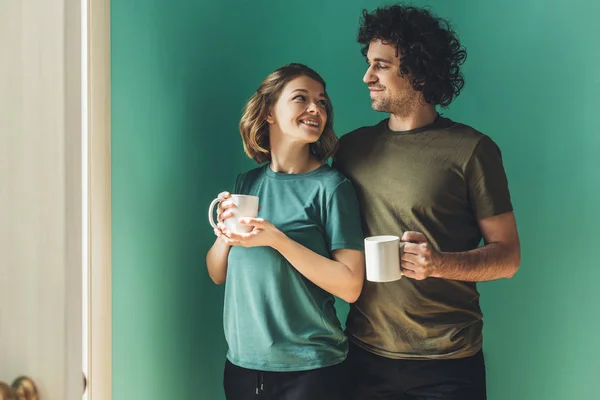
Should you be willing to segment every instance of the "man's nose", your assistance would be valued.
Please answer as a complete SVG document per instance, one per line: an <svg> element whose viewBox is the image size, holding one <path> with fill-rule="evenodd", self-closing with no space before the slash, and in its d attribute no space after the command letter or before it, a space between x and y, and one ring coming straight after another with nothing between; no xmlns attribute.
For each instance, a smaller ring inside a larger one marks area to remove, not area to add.
<svg viewBox="0 0 600 400"><path fill-rule="evenodd" d="M373 74L371 65L369 67L363 77L363 82L369 84L369 83L373 83L377 81L377 77Z"/></svg>

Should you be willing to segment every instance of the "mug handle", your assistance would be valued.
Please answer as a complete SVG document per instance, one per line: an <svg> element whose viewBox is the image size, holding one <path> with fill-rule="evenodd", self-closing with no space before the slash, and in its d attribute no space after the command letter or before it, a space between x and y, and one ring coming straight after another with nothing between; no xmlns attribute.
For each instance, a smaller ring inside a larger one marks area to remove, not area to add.
<svg viewBox="0 0 600 400"><path fill-rule="evenodd" d="M218 227L214 220L214 209L215 205L223 201L225 201L225 199L221 198L215 198L211 203L208 210L208 218L211 225L214 229L217 229Z"/></svg>

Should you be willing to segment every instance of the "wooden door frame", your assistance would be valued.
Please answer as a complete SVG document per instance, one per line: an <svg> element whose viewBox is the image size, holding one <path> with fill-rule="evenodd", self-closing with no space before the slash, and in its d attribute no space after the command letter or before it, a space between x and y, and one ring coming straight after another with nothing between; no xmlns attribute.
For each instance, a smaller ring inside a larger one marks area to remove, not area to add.
<svg viewBox="0 0 600 400"><path fill-rule="evenodd" d="M110 0L81 0L87 2L87 42L88 46L87 65L88 166L88 323L87 339L88 347L88 385L87 394L89 400L112 400L112 273L111 218L112 214L111 201L111 107Z"/></svg>
<svg viewBox="0 0 600 400"><path fill-rule="evenodd" d="M82 52L82 0L63 0L63 15L55 14L46 18L62 18L64 37L63 71L64 87L64 125L63 138L64 142L65 194L65 280L65 306L64 310L66 341L65 368L65 395L67 400L80 399L82 390L81 380L73 378L81 376L82 360L82 308L83 236L84 217L83 212L83 155L82 148L83 140L82 129L83 125L82 100L83 87Z"/></svg>

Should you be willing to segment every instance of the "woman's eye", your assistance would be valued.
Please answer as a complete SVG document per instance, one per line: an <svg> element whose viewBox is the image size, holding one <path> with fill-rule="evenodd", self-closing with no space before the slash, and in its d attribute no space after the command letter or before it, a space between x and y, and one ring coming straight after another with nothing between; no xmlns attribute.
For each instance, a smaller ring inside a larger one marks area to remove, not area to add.
<svg viewBox="0 0 600 400"><path fill-rule="evenodd" d="M293 100L299 100L303 101L305 100L305 96L301 95L299 95L295 97L294 96Z"/></svg>
<svg viewBox="0 0 600 400"><path fill-rule="evenodd" d="M327 104L326 100L321 100L318 102L321 106L325 107Z"/></svg>

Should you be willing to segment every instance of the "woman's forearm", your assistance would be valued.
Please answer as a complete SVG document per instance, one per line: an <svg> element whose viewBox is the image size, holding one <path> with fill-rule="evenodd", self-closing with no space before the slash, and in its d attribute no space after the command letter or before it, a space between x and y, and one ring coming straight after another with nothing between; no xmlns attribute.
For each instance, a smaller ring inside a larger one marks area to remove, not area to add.
<svg viewBox="0 0 600 400"><path fill-rule="evenodd" d="M226 280L228 260L228 256L231 246L225 243L221 240L217 238L217 239L207 254L206 259L207 268L210 278L217 284L223 284Z"/></svg>
<svg viewBox="0 0 600 400"><path fill-rule="evenodd" d="M337 260L333 260L318 254L282 234L281 237L273 247L283 255L294 268L308 279L324 290L350 303L356 301L361 292L364 276L364 257L362 252L354 250L341 250L337 253L342 256Z"/></svg>

